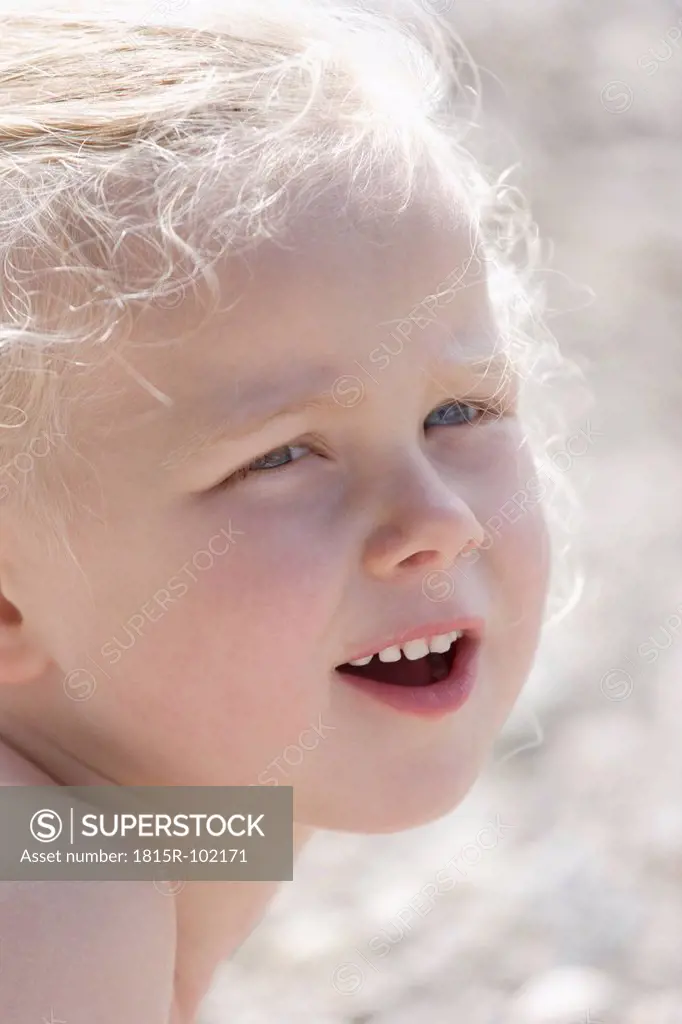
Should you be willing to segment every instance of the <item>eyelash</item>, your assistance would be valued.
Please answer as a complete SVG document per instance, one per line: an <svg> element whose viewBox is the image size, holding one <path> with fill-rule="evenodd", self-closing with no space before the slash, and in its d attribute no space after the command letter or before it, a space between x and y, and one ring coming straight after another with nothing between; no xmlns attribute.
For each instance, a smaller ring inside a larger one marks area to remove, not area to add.
<svg viewBox="0 0 682 1024"><path fill-rule="evenodd" d="M246 479L253 473L265 473L269 475L288 468L300 460L286 462L279 466L270 467L266 469L253 469L254 464L278 452L311 446L304 443L282 445L269 451L258 457L228 476L219 486L221 489L232 486ZM491 408L491 403L480 405L453 400L436 407L427 415L426 420L435 413L457 407L459 409L466 408L471 409L479 415L454 424L442 423L432 425L441 427L456 426L474 426L486 419L500 417L500 411Z"/></svg>

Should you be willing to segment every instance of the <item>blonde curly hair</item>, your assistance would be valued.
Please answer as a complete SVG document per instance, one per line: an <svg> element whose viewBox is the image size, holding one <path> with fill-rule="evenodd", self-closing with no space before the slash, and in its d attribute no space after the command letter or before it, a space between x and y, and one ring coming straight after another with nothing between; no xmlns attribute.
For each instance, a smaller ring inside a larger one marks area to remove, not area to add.
<svg viewBox="0 0 682 1024"><path fill-rule="evenodd" d="M149 303L169 308L200 279L218 301L212 268L217 260L275 236L306 206L333 187L368 218L405 208L423 172L448 182L483 240L475 257L486 261L491 296L503 336L528 391L563 367L555 342L542 323L542 292L532 284L539 251L534 223L506 175L487 175L466 146L467 135L478 114L478 72L448 18L439 17L416 0L364 3L341 0L163 0L143 11L145 0L4 0L0 18L0 461L14 458L42 431L68 438L65 370L78 365L78 343L86 340L111 349L132 331L135 314ZM11 491L14 499L40 504L52 459ZM550 431L544 417L526 421L540 460ZM130 261L133 249L145 259Z"/></svg>

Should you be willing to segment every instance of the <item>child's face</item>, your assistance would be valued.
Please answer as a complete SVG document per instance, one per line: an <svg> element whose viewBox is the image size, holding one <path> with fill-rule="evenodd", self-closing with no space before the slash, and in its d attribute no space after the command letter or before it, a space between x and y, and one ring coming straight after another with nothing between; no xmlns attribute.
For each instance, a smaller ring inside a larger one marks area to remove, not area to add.
<svg viewBox="0 0 682 1024"><path fill-rule="evenodd" d="M38 631L57 666L41 731L83 762L122 784L294 784L297 820L320 827L386 832L428 821L454 806L470 786L526 678L536 647L546 586L547 538L533 492L534 472L513 407L513 381L505 371L479 263L471 260L471 233L445 205L431 210L416 204L395 223L362 234L333 209L317 210L286 238L286 249L270 243L221 270L221 311L194 335L167 342L192 326L192 294L140 331L124 360L107 359L83 380L92 398L78 406L68 444L82 456L67 469L82 508L69 538L74 557L39 554L41 585L28 602ZM336 672L335 666L381 648L405 632L440 633L460 618L481 631L475 685L459 710L429 716L398 710ZM465 364L497 353L501 364L477 376ZM481 541L488 522L494 524L477 558L460 557L470 541ZM258 458L260 468L227 486L221 481ZM173 401L172 407L152 397L142 378ZM466 422L487 401L493 411L479 422ZM197 437L215 435L213 442L192 454ZM294 403L300 409L265 420Z"/></svg>

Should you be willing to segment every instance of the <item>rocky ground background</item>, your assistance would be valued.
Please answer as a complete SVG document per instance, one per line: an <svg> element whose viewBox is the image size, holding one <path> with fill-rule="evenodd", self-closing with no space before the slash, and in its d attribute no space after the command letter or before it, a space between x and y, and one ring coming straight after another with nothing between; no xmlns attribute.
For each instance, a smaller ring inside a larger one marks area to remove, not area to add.
<svg viewBox="0 0 682 1024"><path fill-rule="evenodd" d="M432 0L433 9L449 10L484 74L485 155L499 163L523 162L518 181L529 196L542 233L552 244L552 330L586 372L592 394L590 449L567 468L584 510L572 541L587 576L584 597L573 614L549 629L533 678L486 773L462 807L446 819L403 835L376 837L322 834L314 840L260 927L219 975L204 1011L204 1024L417 1024L682 1024L682 623L682 218L682 2L650 0ZM457 885L428 902L416 896L454 857ZM575 430L586 415L576 410Z"/></svg>

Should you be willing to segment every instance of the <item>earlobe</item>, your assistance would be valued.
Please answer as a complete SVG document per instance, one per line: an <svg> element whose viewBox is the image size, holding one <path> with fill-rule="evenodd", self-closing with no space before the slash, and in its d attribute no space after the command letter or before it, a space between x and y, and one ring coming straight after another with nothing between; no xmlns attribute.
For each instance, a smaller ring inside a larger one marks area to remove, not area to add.
<svg viewBox="0 0 682 1024"><path fill-rule="evenodd" d="M36 681L48 670L51 660L47 652L39 641L32 635L26 622L17 607L0 592L0 685L6 684L12 685Z"/></svg>

